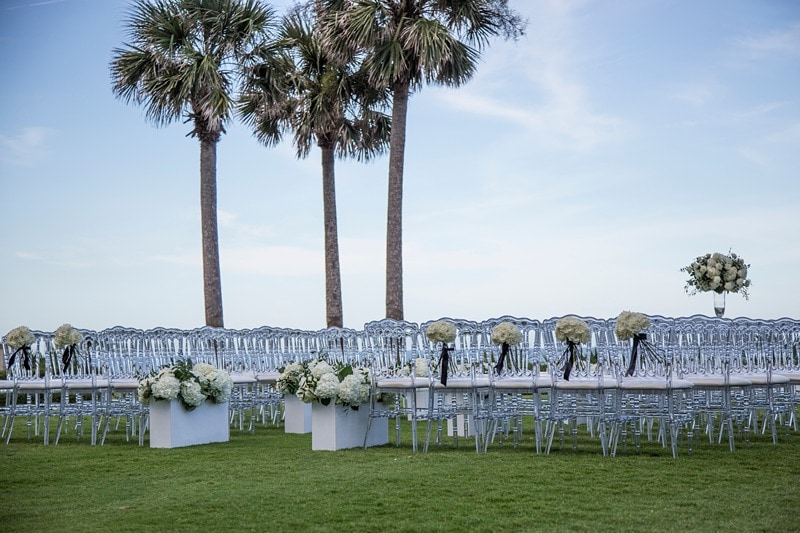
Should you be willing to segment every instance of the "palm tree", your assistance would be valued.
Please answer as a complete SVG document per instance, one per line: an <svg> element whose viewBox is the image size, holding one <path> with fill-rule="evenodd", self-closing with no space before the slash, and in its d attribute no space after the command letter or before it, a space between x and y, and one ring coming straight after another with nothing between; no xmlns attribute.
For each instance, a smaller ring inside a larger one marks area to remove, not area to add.
<svg viewBox="0 0 800 533"><path fill-rule="evenodd" d="M338 55L349 56L357 49L364 53L363 65L368 72L371 83L388 89L393 96L388 185L386 268L386 318L403 320L402 219L403 173L406 134L406 120L409 97L412 92L430 83L457 87L472 78L481 51L491 37L499 35L516 38L524 33L525 23L518 14L508 7L508 0L316 0L316 4L326 12L324 31L326 44Z"/></svg>
<svg viewBox="0 0 800 533"><path fill-rule="evenodd" d="M294 8L285 18L277 45L283 52L279 57L270 53L254 68L241 101L240 112L245 122L252 125L257 138L268 146L277 143L284 132L292 132L298 158L307 158L314 143L321 149L325 247L326 319L328 327L343 327L343 314L335 190L335 157L355 157L358 161L367 160L384 150L388 142L390 126L389 117L380 111L388 102L387 93L368 86L365 74L357 70L354 62L333 62L323 47L318 34L314 30L315 12L307 6Z"/></svg>
<svg viewBox="0 0 800 533"><path fill-rule="evenodd" d="M128 23L130 43L114 50L110 70L115 95L127 102L145 106L147 118L159 127L183 118L194 126L189 134L200 141L200 189L205 316L207 326L223 327L223 316L217 220L216 163L216 147L231 117L240 61L259 43L268 38L274 23L274 11L256 0L135 0Z"/></svg>

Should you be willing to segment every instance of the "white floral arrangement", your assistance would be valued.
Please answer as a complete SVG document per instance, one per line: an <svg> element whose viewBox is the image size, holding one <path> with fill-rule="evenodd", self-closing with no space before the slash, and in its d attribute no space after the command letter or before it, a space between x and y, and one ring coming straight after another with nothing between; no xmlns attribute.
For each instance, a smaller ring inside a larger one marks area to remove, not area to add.
<svg viewBox="0 0 800 533"><path fill-rule="evenodd" d="M750 298L748 291L751 283L747 276L749 267L737 254L729 252L728 255L714 252L700 256L688 266L680 270L690 275L685 287L687 294L693 295L699 292L721 292L741 293L746 299Z"/></svg>
<svg viewBox="0 0 800 533"><path fill-rule="evenodd" d="M82 341L83 335L69 324L64 324L55 330L54 343L56 349L59 350L69 347L73 347Z"/></svg>
<svg viewBox="0 0 800 533"><path fill-rule="evenodd" d="M282 369L281 374L277 381L276 386L277 390L282 393L291 395L296 394L300 384L300 380L306 372L307 368L307 364L300 362L295 362L288 365Z"/></svg>
<svg viewBox="0 0 800 533"><path fill-rule="evenodd" d="M556 324L555 332L557 340L562 341L576 343L588 343L591 337L588 324L584 321L575 317L565 317L558 320Z"/></svg>
<svg viewBox="0 0 800 533"><path fill-rule="evenodd" d="M9 347L13 349L18 349L24 347L28 347L36 341L35 337L31 331L27 326L20 326L13 329L6 334L6 342Z"/></svg>
<svg viewBox="0 0 800 533"><path fill-rule="evenodd" d="M650 325L650 319L642 313L626 311L622 311L616 319L615 334L618 340L627 340L646 331Z"/></svg>
<svg viewBox="0 0 800 533"><path fill-rule="evenodd" d="M413 371L415 377L429 377L431 366L427 358L416 358L413 363ZM412 371L412 363L406 363L400 371L400 374L406 376L410 376Z"/></svg>
<svg viewBox="0 0 800 533"><path fill-rule="evenodd" d="M189 360L184 360L170 367L165 367L140 381L137 393L139 401L144 404L149 404L151 400L163 400L168 401L179 400L187 410L191 411L208 399L216 403L224 403L229 400L233 386L233 382L229 374L225 371L204 363L199 363L193 366Z"/></svg>
<svg viewBox="0 0 800 533"><path fill-rule="evenodd" d="M494 344L499 345L505 344L512 345L519 344L522 340L522 333L516 325L510 322L502 322L494 327L491 334L491 339Z"/></svg>
<svg viewBox="0 0 800 533"><path fill-rule="evenodd" d="M355 409L369 400L370 390L370 375L367 369L345 365L337 370L326 361L322 360L314 360L305 365L304 374L300 377L296 395L299 399L306 403L317 401L324 405L328 405L333 402Z"/></svg>
<svg viewBox="0 0 800 533"><path fill-rule="evenodd" d="M429 325L426 330L426 334L429 340L434 343L438 343L441 342L446 344L454 341L456 337L456 328L453 323L445 320L438 320Z"/></svg>

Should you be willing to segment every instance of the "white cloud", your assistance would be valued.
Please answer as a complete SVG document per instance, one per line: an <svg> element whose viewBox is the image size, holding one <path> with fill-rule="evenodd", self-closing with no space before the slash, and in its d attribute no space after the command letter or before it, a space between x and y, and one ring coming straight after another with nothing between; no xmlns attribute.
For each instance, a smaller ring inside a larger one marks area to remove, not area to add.
<svg viewBox="0 0 800 533"><path fill-rule="evenodd" d="M787 28L775 30L758 35L750 36L739 40L738 44L744 51L755 57L761 57L765 55L782 54L787 54L791 56L800 56L800 22L795 22Z"/></svg>
<svg viewBox="0 0 800 533"><path fill-rule="evenodd" d="M696 107L701 107L709 103L713 99L715 92L709 83L697 82L678 87L674 89L671 95L673 99L684 102Z"/></svg>
<svg viewBox="0 0 800 533"><path fill-rule="evenodd" d="M554 0L538 6L530 12L531 24L526 37L516 43L496 43L484 53L485 62L479 65L475 80L457 90L441 92L440 97L442 103L459 111L472 113L515 124L533 136L538 146L579 151L591 150L601 145L621 140L629 134L631 126L621 118L596 109L593 103L589 85L581 79L579 55L585 52L581 49L573 50L579 41L574 36L582 30L576 28L577 10L587 2Z"/></svg>
<svg viewBox="0 0 800 533"><path fill-rule="evenodd" d="M34 166L44 154L45 141L54 133L54 130L43 127L28 127L23 129L21 133L12 136L8 136L0 134L0 160L11 164L23 166Z"/></svg>

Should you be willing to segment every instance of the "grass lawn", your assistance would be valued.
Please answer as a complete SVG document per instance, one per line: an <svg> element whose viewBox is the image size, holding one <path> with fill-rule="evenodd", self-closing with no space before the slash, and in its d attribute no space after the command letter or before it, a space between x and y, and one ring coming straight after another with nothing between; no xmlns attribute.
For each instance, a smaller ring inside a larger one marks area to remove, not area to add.
<svg viewBox="0 0 800 533"><path fill-rule="evenodd" d="M76 442L74 432L63 437L58 446L42 446L40 438L27 439L23 420L19 419L9 446L0 446L0 532L95 531L794 531L800 530L800 434L782 435L778 446L758 434L747 449L741 439L735 453L698 435L691 456L683 442L678 460L656 443L644 442L639 454L630 446L613 458L601 456L599 442L583 435L575 451L570 443L548 455L535 455L532 432L526 432L520 446L493 444L487 454L476 455L473 440L461 439L457 448L450 441L425 453L412 454L410 440L377 448L312 453L310 435L286 435L280 427L258 427L254 433L232 429L230 442L175 449L152 449L125 442L123 431L110 433L106 445L91 447L86 440ZM401 433L408 440L411 430L406 425Z"/></svg>

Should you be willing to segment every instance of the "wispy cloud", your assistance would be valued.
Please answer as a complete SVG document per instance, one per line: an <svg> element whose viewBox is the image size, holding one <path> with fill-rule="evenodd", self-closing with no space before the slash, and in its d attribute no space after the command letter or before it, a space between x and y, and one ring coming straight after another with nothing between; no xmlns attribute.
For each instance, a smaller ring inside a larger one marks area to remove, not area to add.
<svg viewBox="0 0 800 533"><path fill-rule="evenodd" d="M10 164L22 166L34 166L45 153L46 140L54 133L54 130L42 127L29 127L23 129L22 132L11 136L0 134L0 160Z"/></svg>
<svg viewBox="0 0 800 533"><path fill-rule="evenodd" d="M743 38L738 41L740 48L754 57L760 57L765 55L780 54L787 54L793 56L800 56L800 22L795 22L787 28L775 30L758 35L754 35Z"/></svg>
<svg viewBox="0 0 800 533"><path fill-rule="evenodd" d="M42 0L44 1L22 3L17 5L7 6L0 7L0 11L8 11L42 6L65 2L67 0Z"/></svg>
<svg viewBox="0 0 800 533"><path fill-rule="evenodd" d="M704 106L713 100L715 92L711 84L707 82L695 82L685 84L677 87L672 91L671 96L674 100L690 104L695 107L700 107Z"/></svg>
<svg viewBox="0 0 800 533"><path fill-rule="evenodd" d="M517 43L499 43L486 53L486 62L480 65L476 79L471 83L455 91L442 93L442 103L458 110L495 118L524 128L542 146L582 151L593 149L600 145L620 140L628 134L630 126L621 118L597 109L593 102L589 85L582 80L580 74L580 57L587 52L581 48L578 10L586 2L553 0L539 5L530 13L533 26L529 30L526 38ZM509 79L510 71L515 75ZM546 24L535 22L545 20Z"/></svg>

